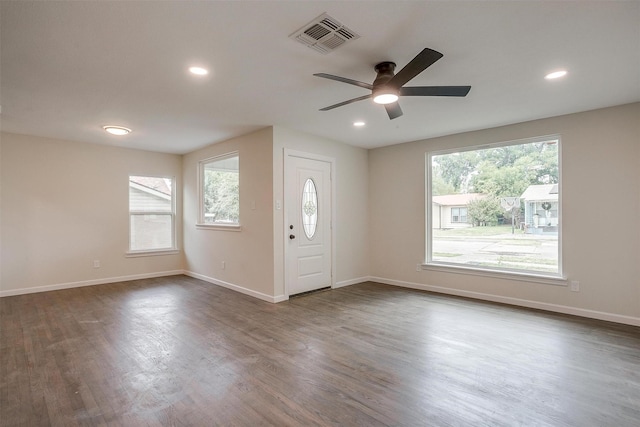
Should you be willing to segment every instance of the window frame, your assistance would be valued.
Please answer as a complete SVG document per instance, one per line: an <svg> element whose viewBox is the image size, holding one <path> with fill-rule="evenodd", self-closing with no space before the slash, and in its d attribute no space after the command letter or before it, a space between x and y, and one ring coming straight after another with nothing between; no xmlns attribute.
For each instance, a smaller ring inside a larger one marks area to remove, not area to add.
<svg viewBox="0 0 640 427"><path fill-rule="evenodd" d="M220 222L216 223L205 223L205 217L204 194L204 175L207 164L235 157L238 157L238 197L240 201L240 155L239 151L233 151L203 159L198 161L198 175L197 179L198 201L198 214L196 224L196 228L200 229L230 231L241 231L240 203L238 207L238 223L224 223Z"/></svg>
<svg viewBox="0 0 640 427"><path fill-rule="evenodd" d="M177 245L176 210L177 191L175 176L144 174L128 174L128 181L127 189L128 201L128 249L125 253L126 257L135 257L174 254L179 253L179 249ZM171 211L132 211L131 207L130 190L131 177L144 177L166 179L171 180ZM132 225L132 216L143 216L148 215L170 216L171 220L171 247L154 249L131 249L132 235L131 231Z"/></svg>
<svg viewBox="0 0 640 427"><path fill-rule="evenodd" d="M563 249L562 240L563 232L562 209L563 200L562 183L562 147L561 134L552 134L544 136L505 141L494 143L466 146L450 149L429 151L425 153L425 254L421 269L473 275L512 279L522 281L567 286L567 280L563 267ZM525 144L545 142L555 139L558 149L558 199L557 203L558 221L558 267L557 272L548 272L492 267L486 267L433 260L433 238L432 185L432 167L433 157L443 155Z"/></svg>

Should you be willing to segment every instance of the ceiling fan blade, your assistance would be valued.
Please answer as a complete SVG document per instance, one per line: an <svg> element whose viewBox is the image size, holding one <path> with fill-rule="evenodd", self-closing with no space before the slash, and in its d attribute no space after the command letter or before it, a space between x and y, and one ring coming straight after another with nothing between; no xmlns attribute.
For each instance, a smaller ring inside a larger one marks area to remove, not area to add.
<svg viewBox="0 0 640 427"><path fill-rule="evenodd" d="M400 107L398 103L398 102L388 104L384 104L384 106L390 119L392 120L403 115L402 109Z"/></svg>
<svg viewBox="0 0 640 427"><path fill-rule="evenodd" d="M343 102L326 107L320 109L319 111L326 111L339 107L346 105L363 100L368 99L372 97L372 94L368 94L370 95L366 95L348 100Z"/></svg>
<svg viewBox="0 0 640 427"><path fill-rule="evenodd" d="M443 57L443 54L434 50L427 48L425 48L402 69L389 80L388 84L392 87L399 88L419 74L438 60Z"/></svg>
<svg viewBox="0 0 640 427"><path fill-rule="evenodd" d="M399 91L401 96L438 96L459 97L463 97L467 95L471 88L471 86L423 86L419 87L402 87Z"/></svg>
<svg viewBox="0 0 640 427"><path fill-rule="evenodd" d="M350 79L342 77L324 73L317 73L312 75L333 80L361 87L367 89L372 90L373 86L370 84Z"/></svg>

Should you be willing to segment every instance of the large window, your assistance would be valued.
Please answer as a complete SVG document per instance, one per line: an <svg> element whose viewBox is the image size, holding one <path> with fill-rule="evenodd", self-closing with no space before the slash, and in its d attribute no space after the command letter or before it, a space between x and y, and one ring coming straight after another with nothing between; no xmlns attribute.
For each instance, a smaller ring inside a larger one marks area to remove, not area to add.
<svg viewBox="0 0 640 427"><path fill-rule="evenodd" d="M239 156L237 152L204 160L199 162L199 197L200 201L199 220L199 225L239 226Z"/></svg>
<svg viewBox="0 0 640 427"><path fill-rule="evenodd" d="M461 267L469 269L506 271L546 276L561 276L561 251L560 142L559 137L554 137L468 148L464 150L427 153L427 265Z"/></svg>
<svg viewBox="0 0 640 427"><path fill-rule="evenodd" d="M175 216L174 183L173 178L145 176L129 176L129 204L130 226L129 251L134 252L140 252L170 250L176 249L175 240Z"/></svg>

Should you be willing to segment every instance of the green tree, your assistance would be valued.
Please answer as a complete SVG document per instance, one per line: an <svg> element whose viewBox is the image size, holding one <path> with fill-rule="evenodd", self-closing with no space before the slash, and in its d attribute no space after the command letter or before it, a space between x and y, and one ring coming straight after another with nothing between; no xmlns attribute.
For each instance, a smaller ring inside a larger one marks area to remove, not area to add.
<svg viewBox="0 0 640 427"><path fill-rule="evenodd" d="M455 188L452 184L448 182L438 173L434 171L431 182L432 195L443 195L452 194L456 192Z"/></svg>
<svg viewBox="0 0 640 427"><path fill-rule="evenodd" d="M512 196L516 197L523 193L531 182L531 178L527 176L527 172L518 167L513 165L498 168L493 164L486 162L482 162L478 167L478 174L473 177L470 186L473 192L488 194L498 197L508 197Z"/></svg>
<svg viewBox="0 0 640 427"><path fill-rule="evenodd" d="M558 183L558 165L557 144L532 143L513 146L494 148L480 151L479 155L482 159L477 165L469 178L469 187L471 191L486 194L490 194L497 197L517 197L523 193L529 185Z"/></svg>
<svg viewBox="0 0 640 427"><path fill-rule="evenodd" d="M441 176L444 181L452 185L455 192L466 192L464 187L472 173L481 159L478 151L466 151L468 152L455 153L436 156L433 157L433 169L437 174Z"/></svg>
<svg viewBox="0 0 640 427"><path fill-rule="evenodd" d="M482 226L493 225L497 225L498 219L504 212L497 197L489 197L476 199L468 203L467 208L468 209L467 214L473 225Z"/></svg>
<svg viewBox="0 0 640 427"><path fill-rule="evenodd" d="M211 170L205 170L204 181L204 194L205 222L239 222L239 174L235 172Z"/></svg>

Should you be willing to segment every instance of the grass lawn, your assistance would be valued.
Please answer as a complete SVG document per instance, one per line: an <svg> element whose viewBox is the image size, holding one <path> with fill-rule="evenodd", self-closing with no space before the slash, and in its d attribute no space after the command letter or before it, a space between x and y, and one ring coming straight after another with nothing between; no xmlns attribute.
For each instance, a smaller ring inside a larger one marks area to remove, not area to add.
<svg viewBox="0 0 640 427"><path fill-rule="evenodd" d="M536 257L516 256L500 256L499 261L502 262L510 262L530 264L538 264L555 266L557 267L558 262L554 259L549 259Z"/></svg>
<svg viewBox="0 0 640 427"><path fill-rule="evenodd" d="M463 255L460 253L451 253L439 252L435 252L434 251L433 256L437 258L440 257L455 257Z"/></svg>
<svg viewBox="0 0 640 427"><path fill-rule="evenodd" d="M472 265L494 268L520 270L524 271L557 273L558 268L557 253L557 237L527 234L517 228L513 235L511 225L472 227L444 230L433 230L433 259L442 262L472 266Z"/></svg>
<svg viewBox="0 0 640 427"><path fill-rule="evenodd" d="M457 236L488 236L506 234L511 234L512 230L511 225L501 225L499 226L468 227L466 228L442 230L437 229L433 230L434 237ZM524 231L516 229L514 234L524 234Z"/></svg>
<svg viewBox="0 0 640 427"><path fill-rule="evenodd" d="M500 244L506 245L517 246L537 246L541 244L541 241L535 240L502 240L501 239Z"/></svg>

